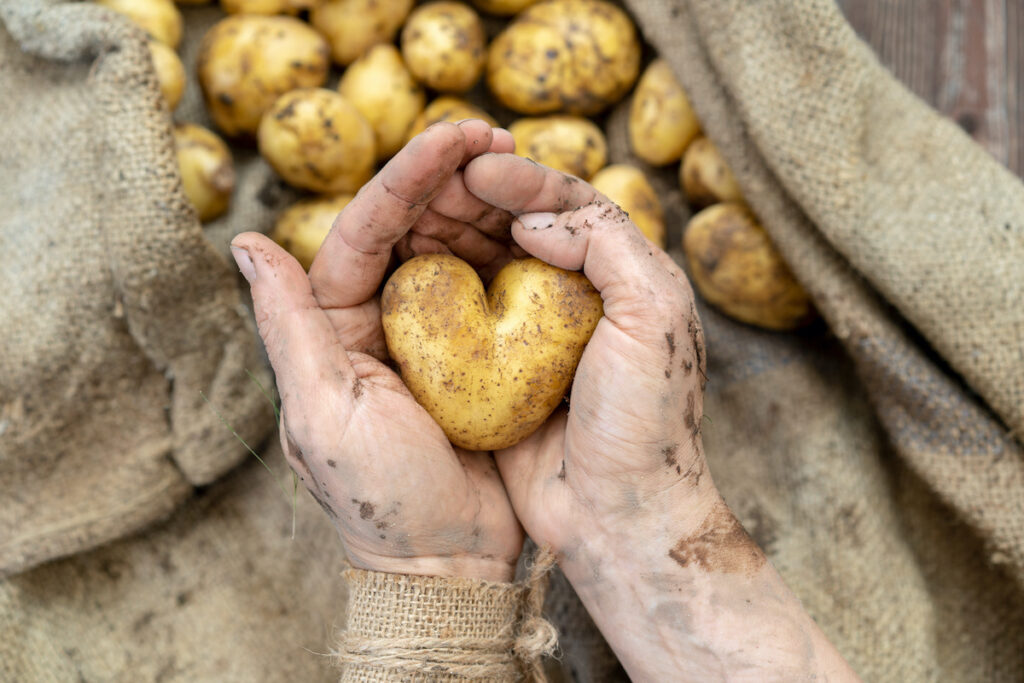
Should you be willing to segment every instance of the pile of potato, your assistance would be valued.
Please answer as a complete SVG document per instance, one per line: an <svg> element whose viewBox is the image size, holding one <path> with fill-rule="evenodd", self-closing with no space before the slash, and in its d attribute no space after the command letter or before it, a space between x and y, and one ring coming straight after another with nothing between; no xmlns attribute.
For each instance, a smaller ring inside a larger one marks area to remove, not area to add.
<svg viewBox="0 0 1024 683"><path fill-rule="evenodd" d="M415 135L433 123L479 117L497 126L495 118L476 103L490 103L513 135L518 154L587 180L627 211L647 238L665 248L664 214L658 196L641 167L622 164L607 166L609 145L594 119L632 92L628 137L635 156L653 167L679 164L680 186L697 213L686 227L683 244L692 278L706 299L736 319L771 329L791 329L809 320L812 306L745 203L731 171L708 139L668 64L657 58L641 72L642 50L635 25L622 9L604 0L436 0L414 6L413 0L220 0L226 15L203 36L196 71L210 116L221 133L237 143L255 143L264 159L286 183L314 194L282 213L272 236L308 267L338 212L383 163ZM229 147L212 131L187 123L174 129L185 190L203 222L227 211L235 182ZM95 0L132 18L152 35L151 52L166 101L172 110L183 92L186 75L175 51L182 34L182 16L172 0ZM177 0L180 5L204 4L210 0ZM325 87L333 73L340 77L335 88Z"/></svg>

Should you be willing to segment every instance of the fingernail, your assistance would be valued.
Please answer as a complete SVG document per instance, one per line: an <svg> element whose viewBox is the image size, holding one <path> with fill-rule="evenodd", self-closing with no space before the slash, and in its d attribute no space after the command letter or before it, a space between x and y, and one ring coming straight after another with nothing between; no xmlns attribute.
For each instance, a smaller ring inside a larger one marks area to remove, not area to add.
<svg viewBox="0 0 1024 683"><path fill-rule="evenodd" d="M554 213L530 213L521 215L516 219L522 226L525 230L539 230L551 228L553 225L556 217Z"/></svg>
<svg viewBox="0 0 1024 683"><path fill-rule="evenodd" d="M256 277L255 266L247 250L232 245L230 249L233 256L239 269L242 274L251 285Z"/></svg>

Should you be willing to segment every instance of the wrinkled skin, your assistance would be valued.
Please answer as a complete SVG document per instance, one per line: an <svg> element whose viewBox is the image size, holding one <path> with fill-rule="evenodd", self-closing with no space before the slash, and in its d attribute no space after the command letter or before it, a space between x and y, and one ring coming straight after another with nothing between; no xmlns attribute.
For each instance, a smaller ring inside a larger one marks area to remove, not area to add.
<svg viewBox="0 0 1024 683"><path fill-rule="evenodd" d="M519 520L535 541L554 549L562 569L633 680L858 680L723 502L706 470L700 435L705 374L703 336L688 282L667 255L644 238L624 213L584 182L509 153L512 136L479 120L431 127L403 149L339 215L309 273L277 245L259 234L243 233L233 241L234 256L251 285L258 324L276 373L283 404L282 437L289 462L335 523L353 565L384 572L510 580L524 539ZM568 410L555 413L536 433L514 447L493 454L455 449L386 363L377 291L393 258L428 252L454 253L475 266L485 279L522 250L558 267L582 270L601 294L605 311L578 365Z"/></svg>
<svg viewBox="0 0 1024 683"><path fill-rule="evenodd" d="M234 240L235 254L248 253L254 264L251 282L260 331L277 374L283 405L283 437L289 462L335 522L354 565L386 571L509 578L523 537L491 455L454 449L387 364L376 295L393 253L404 259L421 252L454 253L478 268L486 279L522 250L510 242L510 234L523 249L559 267L584 271L603 295L605 312L578 368L570 411L557 413L531 439L496 456L517 513L537 541L561 548L569 543L563 522L577 515L580 501L605 513L636 497L647 498L699 478L703 470L698 433L701 399L701 332L692 308L692 294L680 270L665 254L644 239L626 216L584 182L511 155L480 153L512 151L508 133L475 121L433 126L398 154L340 215L306 278L300 265L267 238L247 232ZM686 410L691 417L683 423L676 418Z"/></svg>
<svg viewBox="0 0 1024 683"><path fill-rule="evenodd" d="M507 224L509 218L468 197L459 167L484 151L511 151L511 136L480 121L437 125L414 140L373 179L340 214L307 275L291 256L268 238L249 232L235 238L232 248L251 284L258 326L277 376L283 411L281 434L289 464L336 524L353 565L377 570L421 574L478 576L495 580L509 580L524 539L490 455L456 450L387 364L376 291L387 271L397 240L402 239L401 251L443 251L448 248L477 265L506 263L513 254L508 246L484 236L474 225Z"/></svg>

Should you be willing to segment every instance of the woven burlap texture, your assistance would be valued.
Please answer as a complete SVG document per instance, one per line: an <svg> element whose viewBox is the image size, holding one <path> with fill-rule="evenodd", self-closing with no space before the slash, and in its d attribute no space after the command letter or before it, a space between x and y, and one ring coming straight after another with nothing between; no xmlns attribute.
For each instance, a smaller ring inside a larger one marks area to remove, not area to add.
<svg viewBox="0 0 1024 683"><path fill-rule="evenodd" d="M348 619L344 639L342 681L354 683L385 681L459 681L468 679L498 681L515 680L520 673L512 653L523 590L520 586L462 579L394 575L354 570L344 573L349 589Z"/></svg>
<svg viewBox="0 0 1024 683"><path fill-rule="evenodd" d="M287 482L288 496L282 491L278 481L253 460L205 490L168 520L140 534L0 581L0 681L42 683L74 681L133 683L144 681L289 683L338 680L330 653L335 632L342 623L347 592L339 574L347 567L337 534L321 508L300 489L296 503L295 536L292 540L291 480L277 443L263 455L270 466Z"/></svg>
<svg viewBox="0 0 1024 683"><path fill-rule="evenodd" d="M258 440L273 424L269 405L245 371L270 385L247 314L241 303L233 267L210 246L182 193L166 110L150 66L143 34L121 17L95 5L34 1L0 3L0 194L0 285L8 294L0 305L3 349L0 364L0 573L13 572L120 537L167 515L186 498L192 486L207 484L237 464L246 452L203 400L202 392L242 436Z"/></svg>

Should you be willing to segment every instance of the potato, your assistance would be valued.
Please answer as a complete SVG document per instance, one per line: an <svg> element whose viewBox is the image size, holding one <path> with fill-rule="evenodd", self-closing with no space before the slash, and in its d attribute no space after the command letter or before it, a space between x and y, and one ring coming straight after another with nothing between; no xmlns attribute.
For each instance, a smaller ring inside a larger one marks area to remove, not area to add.
<svg viewBox="0 0 1024 683"><path fill-rule="evenodd" d="M373 45L391 42L408 15L413 5L413 0L323 0L314 7L310 14L310 22L329 42L333 60L341 65L347 65L363 54Z"/></svg>
<svg viewBox="0 0 1024 683"><path fill-rule="evenodd" d="M535 259L514 260L499 271L486 292L474 269L454 256L437 254L414 257L396 270L385 286L381 298L382 322L389 353L397 363L403 379L415 398L440 425L454 445L473 450L491 450L513 446L536 430L560 403L569 387L581 355L603 312L600 296L583 274L561 270Z"/></svg>
<svg viewBox="0 0 1024 683"><path fill-rule="evenodd" d="M284 211L278 218L270 237L295 257L305 269L309 269L320 247L333 225L334 220L345 206L355 197L351 194L342 194L337 196L318 197L299 201Z"/></svg>
<svg viewBox="0 0 1024 683"><path fill-rule="evenodd" d="M221 6L224 11L230 14L262 14L266 15L281 14L297 14L300 10L309 9L316 5L316 0L221 0Z"/></svg>
<svg viewBox="0 0 1024 683"><path fill-rule="evenodd" d="M634 153L643 160L654 165L665 165L679 160L687 147L700 133L700 123L692 109L687 96L673 74L670 66L661 58L651 63L639 80L631 105L628 126L630 143Z"/></svg>
<svg viewBox="0 0 1024 683"><path fill-rule="evenodd" d="M265 114L260 124L257 137L260 154L284 180L293 186L324 193L356 192L373 175L376 152L373 129L352 103L336 92L326 89L311 88L294 90L281 96Z"/></svg>
<svg viewBox="0 0 1024 683"><path fill-rule="evenodd" d="M222 214L228 208L235 183L235 173L229 148L216 134L205 128L192 123L175 125L173 132L185 195L197 211L201 221L206 222Z"/></svg>
<svg viewBox="0 0 1024 683"><path fill-rule="evenodd" d="M183 19L180 12L172 0L96 0L97 3L127 16L135 23L148 32L152 37L169 46L176 49L180 42L183 30Z"/></svg>
<svg viewBox="0 0 1024 683"><path fill-rule="evenodd" d="M515 141L517 154L563 172L587 179L603 167L607 161L607 145L603 132L591 121L582 117L566 115L518 119L508 127Z"/></svg>
<svg viewBox="0 0 1024 683"><path fill-rule="evenodd" d="M797 281L761 226L751 212L744 205L727 202L706 208L691 219L684 232L683 245L692 280L704 298L730 316L740 321L773 330L788 330L796 328L813 319L814 313L809 296Z"/></svg>
<svg viewBox="0 0 1024 683"><path fill-rule="evenodd" d="M424 108L425 94L414 80L406 67L398 50L392 45L376 45L349 66L342 77L338 87L339 92L354 105L370 124L374 131L378 158L383 159L392 156L403 146L408 129Z"/></svg>
<svg viewBox="0 0 1024 683"><path fill-rule="evenodd" d="M517 13L529 6L534 4L539 0L472 0L474 5L481 11L500 16L509 16Z"/></svg>
<svg viewBox="0 0 1024 683"><path fill-rule="evenodd" d="M208 111L218 127L229 136L255 134L263 114L282 93L299 88L319 87L327 80L329 65L329 49L325 40L305 23L295 18L280 16L234 15L221 20L210 29L202 40L197 61L197 69Z"/></svg>
<svg viewBox="0 0 1024 683"><path fill-rule="evenodd" d="M680 169L680 185L688 201L695 206L701 207L720 202L734 201L743 202L743 195L733 174L715 146L708 138L701 136L694 140L686 150Z"/></svg>
<svg viewBox="0 0 1024 683"><path fill-rule="evenodd" d="M599 191L625 211L633 222L647 238L663 249L665 246L665 232L664 213L656 192L647 179L642 170L634 166L623 164L615 164L598 171L589 182Z"/></svg>
<svg viewBox="0 0 1024 683"><path fill-rule="evenodd" d="M149 40L149 48L161 92L171 111L178 106L184 90L186 77L184 67L176 52L165 44L155 40Z"/></svg>
<svg viewBox="0 0 1024 683"><path fill-rule="evenodd" d="M452 96L440 96L429 104L413 123L407 132L406 137L406 143L431 125L442 121L456 123L468 119L479 119L483 120L493 127L498 127L498 122L485 111L466 101Z"/></svg>
<svg viewBox="0 0 1024 683"><path fill-rule="evenodd" d="M640 46L633 23L622 10L603 0L547 0L524 10L491 44L487 67L487 84L499 101L511 109L527 114L540 114L559 111L587 115L596 114L618 101L627 93L639 74Z"/></svg>
<svg viewBox="0 0 1024 683"><path fill-rule="evenodd" d="M461 3L444 0L423 5L412 12L402 30L401 39L402 54L414 77L429 87L438 91L460 93L468 91L479 79L484 69L486 37L481 19L473 9Z"/></svg>

